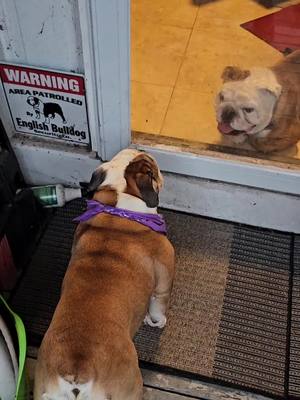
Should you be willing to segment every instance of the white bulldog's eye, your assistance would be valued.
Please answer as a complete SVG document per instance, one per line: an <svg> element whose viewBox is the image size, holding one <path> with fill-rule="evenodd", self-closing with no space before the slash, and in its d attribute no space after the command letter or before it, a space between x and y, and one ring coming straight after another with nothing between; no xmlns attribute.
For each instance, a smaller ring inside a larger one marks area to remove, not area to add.
<svg viewBox="0 0 300 400"><path fill-rule="evenodd" d="M223 93L220 93L219 95L219 99L222 103L224 101L224 97Z"/></svg>
<svg viewBox="0 0 300 400"><path fill-rule="evenodd" d="M247 113L250 113L254 111L254 108L249 107L245 107L244 109L243 107L243 111Z"/></svg>

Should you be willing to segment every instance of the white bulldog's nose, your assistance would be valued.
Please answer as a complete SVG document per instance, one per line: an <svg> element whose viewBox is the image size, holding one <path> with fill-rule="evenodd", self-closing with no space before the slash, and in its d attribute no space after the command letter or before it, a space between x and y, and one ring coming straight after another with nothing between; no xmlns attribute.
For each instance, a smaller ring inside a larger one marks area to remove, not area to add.
<svg viewBox="0 0 300 400"><path fill-rule="evenodd" d="M236 112L232 107L228 106L223 109L221 116L222 121L228 123L229 123L235 118L236 114Z"/></svg>

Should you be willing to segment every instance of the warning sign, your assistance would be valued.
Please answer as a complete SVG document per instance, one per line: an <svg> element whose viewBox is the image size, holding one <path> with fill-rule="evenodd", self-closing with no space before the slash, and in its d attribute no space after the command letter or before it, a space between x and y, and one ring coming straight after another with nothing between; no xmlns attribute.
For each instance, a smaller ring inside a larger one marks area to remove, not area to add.
<svg viewBox="0 0 300 400"><path fill-rule="evenodd" d="M5 94L16 131L23 133L59 139L69 142L73 142L88 145L90 141L89 137L84 82L83 76L75 74L67 74L59 72L42 70L38 69L20 66L4 64L0 64L0 74Z"/></svg>

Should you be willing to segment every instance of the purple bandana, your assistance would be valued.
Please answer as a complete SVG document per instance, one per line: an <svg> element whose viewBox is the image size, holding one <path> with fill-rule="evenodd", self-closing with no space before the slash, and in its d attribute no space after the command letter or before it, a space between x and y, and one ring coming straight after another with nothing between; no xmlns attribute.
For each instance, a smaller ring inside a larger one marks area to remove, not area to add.
<svg viewBox="0 0 300 400"><path fill-rule="evenodd" d="M94 200L87 200L87 210L83 214L73 220L79 222L83 222L88 220L94 216L101 213L105 213L135 221L146 226L159 233L166 234L166 225L163 216L155 214L136 212L106 205Z"/></svg>

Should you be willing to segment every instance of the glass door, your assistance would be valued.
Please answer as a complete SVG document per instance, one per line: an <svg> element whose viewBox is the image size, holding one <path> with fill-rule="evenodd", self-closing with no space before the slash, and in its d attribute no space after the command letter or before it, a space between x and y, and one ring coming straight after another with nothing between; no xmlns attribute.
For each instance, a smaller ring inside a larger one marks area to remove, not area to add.
<svg viewBox="0 0 300 400"><path fill-rule="evenodd" d="M300 1L225 0L163 1L131 0L131 30L132 140L136 146L154 152L164 170L176 175L172 179L172 196L168 195L168 203L181 210L280 229L299 229L299 220L293 202L298 205L300 169L300 150L299 97L298 93L300 70L300 35ZM283 208L286 216L281 218Z"/></svg>

